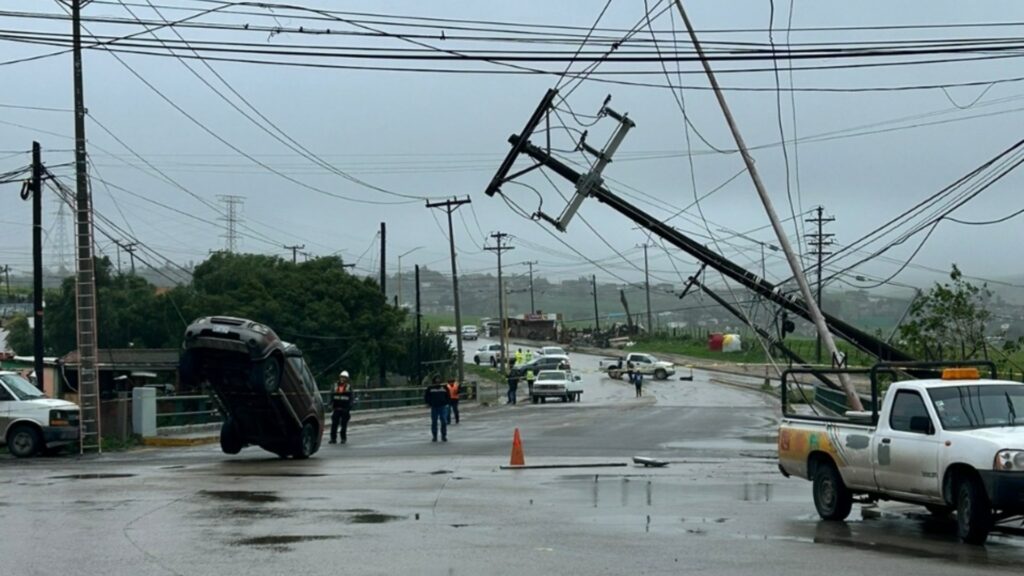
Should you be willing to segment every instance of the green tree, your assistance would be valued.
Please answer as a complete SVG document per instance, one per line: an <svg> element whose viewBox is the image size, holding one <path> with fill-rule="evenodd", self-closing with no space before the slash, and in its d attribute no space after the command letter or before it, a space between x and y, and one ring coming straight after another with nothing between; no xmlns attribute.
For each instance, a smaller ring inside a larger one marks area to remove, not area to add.
<svg viewBox="0 0 1024 576"><path fill-rule="evenodd" d="M18 355L28 356L33 354L33 335L26 316L20 315L14 317L7 323L8 337L7 339L9 347Z"/></svg>
<svg viewBox="0 0 1024 576"><path fill-rule="evenodd" d="M925 360L957 360L976 359L979 355L987 357L985 342L985 329L991 315L987 307L991 294L986 285L977 286L965 280L957 266L953 265L950 275L950 282L938 283L927 292L917 298L911 307L908 321L899 328L902 340L912 353Z"/></svg>

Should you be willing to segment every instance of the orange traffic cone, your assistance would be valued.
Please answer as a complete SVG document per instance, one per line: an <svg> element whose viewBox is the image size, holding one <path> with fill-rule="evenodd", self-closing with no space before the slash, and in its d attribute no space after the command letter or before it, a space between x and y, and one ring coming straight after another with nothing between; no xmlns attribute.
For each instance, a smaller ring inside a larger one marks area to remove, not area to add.
<svg viewBox="0 0 1024 576"><path fill-rule="evenodd" d="M510 466L524 466L525 464L523 449L519 429L515 427L510 461Z"/></svg>

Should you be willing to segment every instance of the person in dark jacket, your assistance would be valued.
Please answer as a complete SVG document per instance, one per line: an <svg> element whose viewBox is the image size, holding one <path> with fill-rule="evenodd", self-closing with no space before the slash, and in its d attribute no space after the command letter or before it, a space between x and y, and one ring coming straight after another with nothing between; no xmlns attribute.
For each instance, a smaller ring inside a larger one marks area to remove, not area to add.
<svg viewBox="0 0 1024 576"><path fill-rule="evenodd" d="M336 444L340 425L340 442L343 444L347 442L347 428L350 418L352 403L352 394L349 379L349 373L346 371L342 371L332 393L331 401L332 407L332 413L330 437L329 444Z"/></svg>
<svg viewBox="0 0 1024 576"><path fill-rule="evenodd" d="M431 384L425 389L424 399L425 403L430 406L431 414L431 423L432 441L436 442L438 438L438 424L440 423L442 441L447 442L447 411L449 403L449 392L442 384L440 376L434 376Z"/></svg>
<svg viewBox="0 0 1024 576"><path fill-rule="evenodd" d="M517 391L519 378L513 372L509 372L507 379L508 388L507 395L507 404L513 405L517 404Z"/></svg>

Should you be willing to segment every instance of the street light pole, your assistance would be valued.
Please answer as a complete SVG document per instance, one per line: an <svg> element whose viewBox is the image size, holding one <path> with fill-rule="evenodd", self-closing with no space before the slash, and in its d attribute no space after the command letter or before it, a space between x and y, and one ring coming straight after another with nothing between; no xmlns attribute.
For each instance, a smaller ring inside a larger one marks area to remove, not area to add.
<svg viewBox="0 0 1024 576"><path fill-rule="evenodd" d="M402 302L402 274L401 261L402 257L422 248L424 246L418 246L401 254L397 256L398 266L398 279L397 294L398 306L401 306Z"/></svg>

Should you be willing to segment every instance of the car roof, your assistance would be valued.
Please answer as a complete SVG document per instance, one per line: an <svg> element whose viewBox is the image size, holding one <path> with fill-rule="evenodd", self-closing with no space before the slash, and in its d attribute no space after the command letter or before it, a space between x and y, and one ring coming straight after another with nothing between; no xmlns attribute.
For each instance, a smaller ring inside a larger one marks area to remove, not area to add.
<svg viewBox="0 0 1024 576"><path fill-rule="evenodd" d="M541 357L534 360L534 362L545 361L552 359L569 360L568 356L563 354L554 354L550 355L546 355Z"/></svg>
<svg viewBox="0 0 1024 576"><path fill-rule="evenodd" d="M907 380L898 382L899 384L928 389L964 386L981 386L1004 385L1011 385L1024 386L1024 383L1006 380L978 379L961 379L963 380L952 379L944 380L940 379L929 379L925 380Z"/></svg>

